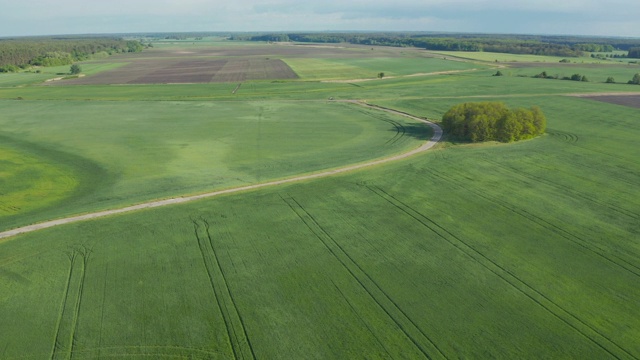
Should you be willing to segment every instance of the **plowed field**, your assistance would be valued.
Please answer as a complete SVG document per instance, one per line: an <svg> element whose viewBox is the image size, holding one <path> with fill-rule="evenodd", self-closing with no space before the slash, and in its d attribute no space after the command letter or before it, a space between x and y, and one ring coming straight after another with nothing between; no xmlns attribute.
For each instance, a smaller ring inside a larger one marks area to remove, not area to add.
<svg viewBox="0 0 640 360"><path fill-rule="evenodd" d="M294 79L299 77L286 63L278 59L254 58L227 59L179 58L155 58L153 59L137 59L124 66L92 76L59 82L61 84L80 84L84 85L101 84L151 84L233 82L251 80L280 79Z"/></svg>
<svg viewBox="0 0 640 360"><path fill-rule="evenodd" d="M586 98L593 100L605 102L620 105L638 108L640 108L640 95L604 95L602 96L586 96Z"/></svg>

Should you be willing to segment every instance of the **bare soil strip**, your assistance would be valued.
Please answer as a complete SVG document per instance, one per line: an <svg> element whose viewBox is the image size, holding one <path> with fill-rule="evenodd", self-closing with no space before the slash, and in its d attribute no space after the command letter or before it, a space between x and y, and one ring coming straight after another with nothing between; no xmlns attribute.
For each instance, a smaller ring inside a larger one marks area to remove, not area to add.
<svg viewBox="0 0 640 360"><path fill-rule="evenodd" d="M441 138L444 132L438 125L430 121L395 110L379 107L356 101L346 101L351 103L369 107L410 118L428 124L434 131L433 136L421 146L404 153L357 164L350 165L338 168L300 176L222 190L190 196L179 197L153 201L117 209L107 210L38 223L6 231L0 233L0 240L17 235L65 224L104 217L133 211L153 208L184 203L222 195L264 188L279 185L326 177L374 166L404 159L431 149Z"/></svg>
<svg viewBox="0 0 640 360"><path fill-rule="evenodd" d="M602 102L619 105L632 107L636 108L640 108L640 92L633 93L603 93L581 94L574 94L571 96L579 97Z"/></svg>

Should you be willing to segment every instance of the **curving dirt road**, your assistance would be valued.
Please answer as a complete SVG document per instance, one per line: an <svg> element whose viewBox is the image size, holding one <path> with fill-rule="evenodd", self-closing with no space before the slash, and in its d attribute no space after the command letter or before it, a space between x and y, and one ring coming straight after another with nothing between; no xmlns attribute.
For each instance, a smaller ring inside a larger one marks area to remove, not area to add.
<svg viewBox="0 0 640 360"><path fill-rule="evenodd" d="M217 196L227 194L285 184L326 177L355 170L373 166L403 159L425 151L433 147L441 138L443 133L441 128L437 125L427 120L394 110L371 105L357 101L345 101L352 103L403 116L428 124L434 131L433 136L425 143L419 147L404 153L358 164L345 166L339 168L306 175L297 176L285 179L221 190L190 196L181 197L152 201L122 208L102 211L48 221L0 232L0 239L8 238L16 235L65 224L133 211L183 203Z"/></svg>

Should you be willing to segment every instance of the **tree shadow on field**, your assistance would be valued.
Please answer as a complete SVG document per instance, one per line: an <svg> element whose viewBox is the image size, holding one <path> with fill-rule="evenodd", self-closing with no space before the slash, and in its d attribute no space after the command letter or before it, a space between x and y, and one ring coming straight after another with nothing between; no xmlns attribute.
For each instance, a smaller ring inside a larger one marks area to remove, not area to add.
<svg viewBox="0 0 640 360"><path fill-rule="evenodd" d="M397 133L399 137L405 136L409 136L419 140L428 141L433 135L433 129L427 124L423 124L421 123L419 124L394 125L389 131Z"/></svg>

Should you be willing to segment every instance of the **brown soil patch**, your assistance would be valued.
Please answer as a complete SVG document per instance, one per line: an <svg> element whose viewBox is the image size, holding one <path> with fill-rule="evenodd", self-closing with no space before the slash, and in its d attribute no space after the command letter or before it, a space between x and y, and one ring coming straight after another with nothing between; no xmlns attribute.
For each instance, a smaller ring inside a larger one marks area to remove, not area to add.
<svg viewBox="0 0 640 360"><path fill-rule="evenodd" d="M595 95L589 95L579 96L581 97L593 100L614 104L632 107L640 109L640 92L635 94L619 94L615 95L611 94Z"/></svg>
<svg viewBox="0 0 640 360"><path fill-rule="evenodd" d="M286 63L279 59L253 58L211 59L205 58L148 58L146 59L137 59L124 66L85 78L60 81L59 84L71 85L130 84L155 84L188 83L235 82L250 80L287 79L295 79L299 77Z"/></svg>

